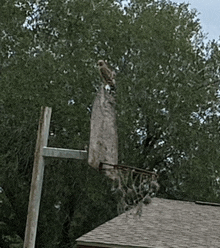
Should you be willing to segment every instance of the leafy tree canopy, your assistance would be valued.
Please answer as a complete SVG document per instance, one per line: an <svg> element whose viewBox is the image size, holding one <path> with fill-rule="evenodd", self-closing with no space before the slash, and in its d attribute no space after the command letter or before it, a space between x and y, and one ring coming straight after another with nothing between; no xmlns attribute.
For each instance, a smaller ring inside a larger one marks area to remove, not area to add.
<svg viewBox="0 0 220 248"><path fill-rule="evenodd" d="M0 11L0 87L0 128L1 132L0 157L0 202L2 209L0 246L7 247L12 243L19 242L24 238L24 234L32 168L40 106L51 106L53 110L49 141L49 146L78 149L83 149L89 140L90 115L93 101L101 82L96 67L97 59L107 59L117 72L117 110L119 141L119 159L121 163L156 171L159 175L160 190L159 196L169 198L195 200L219 201L219 140L218 136L219 124L218 98L219 64L219 45L214 40L204 44L205 39L195 10L189 11L187 3L178 5L169 1L139 0L132 0L127 6L123 6L123 1L102 0L52 1L2 0ZM36 247L73 247L75 238L116 215L116 201L110 191L111 183L91 168L85 162L61 160L48 160L46 167Z"/></svg>

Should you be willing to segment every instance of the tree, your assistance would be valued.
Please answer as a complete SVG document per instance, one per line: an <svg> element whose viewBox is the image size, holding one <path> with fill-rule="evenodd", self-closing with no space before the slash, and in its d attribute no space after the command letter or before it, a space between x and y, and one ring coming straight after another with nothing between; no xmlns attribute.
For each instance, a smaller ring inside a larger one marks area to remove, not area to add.
<svg viewBox="0 0 220 248"><path fill-rule="evenodd" d="M133 25L129 31L131 41L135 44L128 51L124 60L128 62L124 69L126 76L126 84L120 84L122 94L118 98L121 104L119 108L119 130L124 138L121 144L121 161L157 171L160 176L160 195L164 197L193 200L198 199L210 199L205 188L201 189L202 179L205 172L207 178L213 177L215 181L218 176L207 169L207 154L195 152L198 142L208 142L204 135L206 127L201 122L201 118L196 118L196 114L202 110L205 114L211 101L213 106L217 103L216 92L218 85L209 85L210 75L213 81L213 76L206 72L211 66L205 55L210 48L205 48L203 41L204 37L201 33L201 28L196 18L197 12L188 12L188 6L184 4L179 5L173 4L168 4L164 1L159 2L147 1L136 1L132 6L129 13L133 16ZM206 165L194 164L192 157L199 156L201 160L206 161ZM186 171L193 171L192 166L195 170L193 175L198 178L197 186ZM210 189L210 183L206 183L208 190L214 192L216 188ZM212 193L212 200L217 200L217 194L214 198ZM190 189L185 194L184 187ZM139 28L142 32L134 32Z"/></svg>
<svg viewBox="0 0 220 248"><path fill-rule="evenodd" d="M218 140L218 94L219 46L215 41L204 46L204 37L195 11L189 11L187 4L179 5L165 1L142 0L132 1L129 6L122 8L122 1L52 1L40 1L36 4L32 1L21 1L4 1L0 10L1 44L1 56L0 127L2 140L0 150L0 181L4 228L0 244L8 245L14 241L5 237L12 233L23 239L25 224L39 114L41 105L53 107L49 141L49 146L78 149L83 149L89 140L90 113L93 101L100 83L99 76L95 66L98 59L107 59L117 72L117 103L119 143L119 162L156 171L160 177L160 196L170 198L180 199L217 201L219 195ZM59 160L49 160L46 167L36 247L73 247L75 238L116 215L116 201L110 190L112 183L88 166L86 162Z"/></svg>
<svg viewBox="0 0 220 248"><path fill-rule="evenodd" d="M12 25L9 29L13 36L6 35L6 39L12 39L11 52L9 57L9 48L6 44L2 52L2 75L1 80L2 86L1 97L1 135L3 142L1 146L1 186L4 192L3 205L4 212L3 223L10 229L23 239L25 226L29 191L40 106L52 106L53 110L49 144L51 146L67 148L84 149L85 144L88 144L91 106L96 92L96 87L100 84L98 72L95 71L94 66L102 48L90 46L90 41L97 45L99 37L93 37L95 32L87 30L90 26L89 18L84 26L80 8L86 7L84 15L91 15L88 11L90 7L85 1L71 2L67 6L63 3L50 3L51 7L41 0L38 8L43 11L39 13L34 4L24 1L17 8L13 2L9 3L5 2L2 12L7 11L11 8L15 10L15 21L23 12L35 17L29 23L31 30L24 26L26 14L16 24L17 32ZM70 162L65 161L48 161L43 190L36 247L69 247L76 237L112 217L116 215L116 206L113 199L110 195L108 182L90 168L84 163L75 162L70 167ZM116 14L109 3L104 6L97 3L97 23L99 18L98 13L104 7L108 13L106 18L112 13ZM4 231L1 241L4 245L12 243L12 239L7 240L8 232ZM7 31L7 26L2 18L2 29ZM78 221L80 217L84 219L79 227ZM62 24L57 20L57 16L63 20ZM69 7L72 14L68 16ZM23 39L25 44L19 45ZM58 170L62 163L62 170Z"/></svg>

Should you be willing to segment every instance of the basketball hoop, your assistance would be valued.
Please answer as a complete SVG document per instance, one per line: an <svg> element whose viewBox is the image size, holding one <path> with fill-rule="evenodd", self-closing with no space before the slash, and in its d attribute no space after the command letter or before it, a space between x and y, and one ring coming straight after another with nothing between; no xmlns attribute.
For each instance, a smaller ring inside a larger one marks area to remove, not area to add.
<svg viewBox="0 0 220 248"><path fill-rule="evenodd" d="M139 168L126 165L122 165L105 163L101 162L99 165L99 171L105 173L105 175L111 175L111 178L115 178L112 181L112 191L115 195L118 202L118 214L122 213L136 206L141 207L143 203L147 204L150 203L150 199L155 195L159 188L159 186L157 182L158 176L155 172L148 171L144 169Z"/></svg>
<svg viewBox="0 0 220 248"><path fill-rule="evenodd" d="M134 167L126 165L113 164L100 162L99 167L99 171L102 171L109 170L109 168L103 167L106 165L112 167L111 169L116 170L118 170L119 169L123 171L132 170L136 173L142 174L155 176L157 179L158 175L154 172L148 171L147 170L136 167Z"/></svg>

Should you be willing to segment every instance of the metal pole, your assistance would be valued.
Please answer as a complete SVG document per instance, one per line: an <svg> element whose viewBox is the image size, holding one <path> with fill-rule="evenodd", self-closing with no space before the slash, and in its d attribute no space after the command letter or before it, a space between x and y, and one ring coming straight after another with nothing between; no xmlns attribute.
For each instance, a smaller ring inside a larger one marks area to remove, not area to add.
<svg viewBox="0 0 220 248"><path fill-rule="evenodd" d="M37 139L35 153L33 171L32 176L31 189L30 191L29 202L27 220L25 233L24 248L34 248L35 244L37 229L39 210L43 180L44 168L43 147L47 146L48 137L49 133L50 120L52 111L52 108L46 107L41 107L41 114L39 122Z"/></svg>

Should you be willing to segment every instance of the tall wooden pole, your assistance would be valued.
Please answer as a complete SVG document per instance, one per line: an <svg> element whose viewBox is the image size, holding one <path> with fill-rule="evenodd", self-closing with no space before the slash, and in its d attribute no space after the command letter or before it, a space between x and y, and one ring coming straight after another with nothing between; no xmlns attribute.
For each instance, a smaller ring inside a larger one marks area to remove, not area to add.
<svg viewBox="0 0 220 248"><path fill-rule="evenodd" d="M50 121L52 109L48 107L41 107L41 114L39 122L38 132L35 152L34 163L32 177L31 187L29 199L28 213L25 233L24 248L34 248L35 244L37 229L38 218L42 187L43 182L44 166L43 147L47 146L49 131Z"/></svg>

